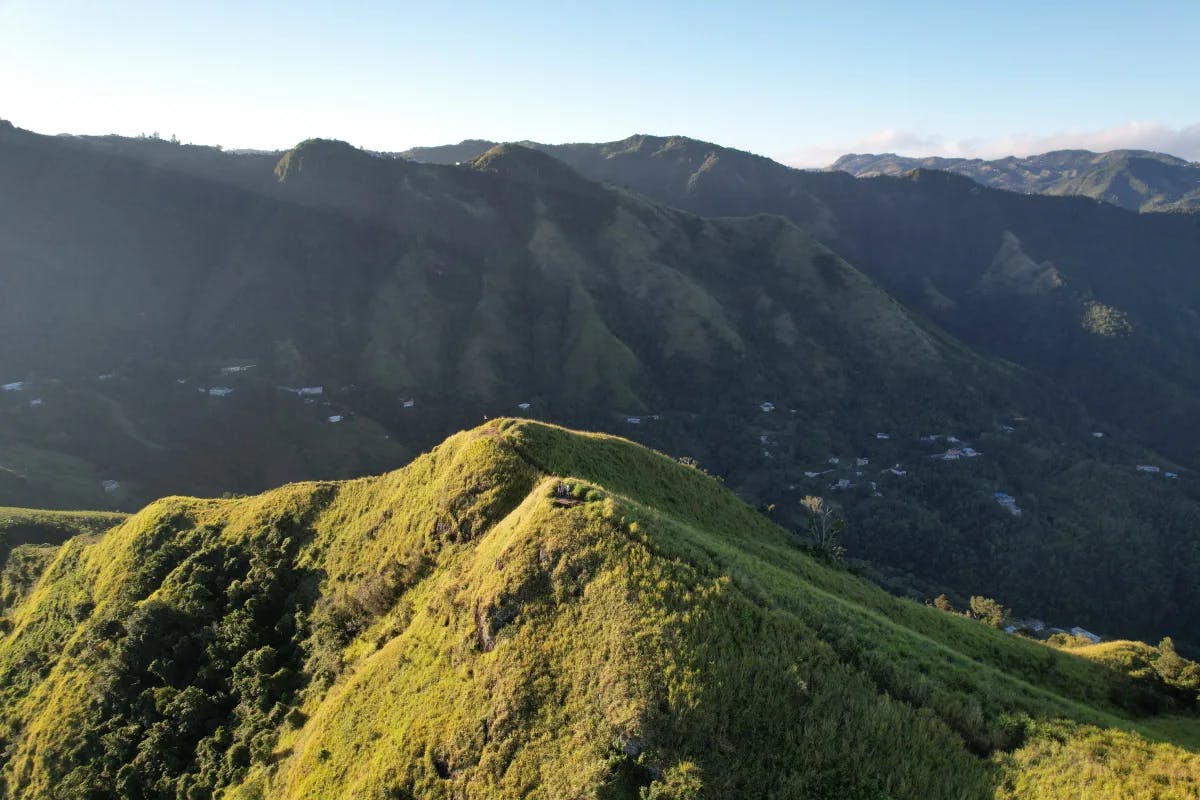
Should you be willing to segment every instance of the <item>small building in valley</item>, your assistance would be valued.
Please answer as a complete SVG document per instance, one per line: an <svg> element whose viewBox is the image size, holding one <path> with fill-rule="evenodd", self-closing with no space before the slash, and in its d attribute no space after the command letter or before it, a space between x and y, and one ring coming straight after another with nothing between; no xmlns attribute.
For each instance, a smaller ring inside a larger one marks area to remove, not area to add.
<svg viewBox="0 0 1200 800"><path fill-rule="evenodd" d="M1008 494L1003 492L998 491L994 493L994 498L996 502L1008 511L1014 516L1019 516L1023 513L1018 505L1015 498Z"/></svg>

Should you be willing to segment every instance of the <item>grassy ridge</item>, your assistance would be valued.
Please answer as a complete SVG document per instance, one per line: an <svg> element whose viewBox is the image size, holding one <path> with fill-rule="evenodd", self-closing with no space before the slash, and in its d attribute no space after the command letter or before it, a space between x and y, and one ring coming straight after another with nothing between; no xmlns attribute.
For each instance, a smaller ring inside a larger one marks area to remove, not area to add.
<svg viewBox="0 0 1200 800"><path fill-rule="evenodd" d="M100 533L114 527L124 521L128 515L122 513L99 511L51 511L36 509L0 507L0 615L15 605L32 587L45 568L54 557L59 546L73 537Z"/></svg>
<svg viewBox="0 0 1200 800"><path fill-rule="evenodd" d="M1090 651L1061 651L890 596L795 549L787 535L702 472L620 439L512 419L454 436L401 471L349 482L297 484L238 501L165 498L103 536L71 539L9 613L12 629L0 643L0 709L4 785L10 797L440 798L966 797L1192 797L1200 786L1197 719L1188 712L1151 716L1127 690L1131 672Z"/></svg>
<svg viewBox="0 0 1200 800"><path fill-rule="evenodd" d="M58 545L75 536L100 533L122 523L129 516L123 513L104 511L60 511L7 507L0 507L0 564L12 549L25 545Z"/></svg>
<svg viewBox="0 0 1200 800"><path fill-rule="evenodd" d="M62 540L81 534L102 532L124 521L129 515L120 512L100 511L52 511L24 508L0 507L0 533L10 537L13 544L51 541L40 537L60 534Z"/></svg>

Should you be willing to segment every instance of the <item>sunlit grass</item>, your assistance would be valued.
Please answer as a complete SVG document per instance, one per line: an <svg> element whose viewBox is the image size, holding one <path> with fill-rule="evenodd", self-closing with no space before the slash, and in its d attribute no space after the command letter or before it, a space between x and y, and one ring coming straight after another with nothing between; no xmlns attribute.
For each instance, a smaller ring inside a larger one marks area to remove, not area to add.
<svg viewBox="0 0 1200 800"><path fill-rule="evenodd" d="M202 741L253 734L243 767L230 767L237 747L216 750L216 761L138 762L161 788L198 793L228 784L224 798L507 798L948 797L1189 797L1200 787L1199 726L1191 712L1145 717L1124 696L1138 642L1063 651L892 596L793 547L791 536L739 500L710 475L622 439L524 421L500 420L454 437L400 471L347 482L294 484L260 496L234 500L164 499L102 536L80 536L62 547L12 613L13 629L0 644L0 692L7 749L2 772L12 798L55 797L93 773L100 751L80 739L96 722L105 674L121 666L98 631L153 601L202 615L213 590L239 592L257 581L263 601L298 603L293 689L280 690L275 707L252 711L245 698ZM268 641L284 657L287 639L263 626L246 632L253 641L226 640L237 658ZM252 569L227 586L212 581L205 565L245 559ZM172 714L160 699L161 710L129 708L131 716ZM264 572L270 558L284 558L285 571ZM214 622L215 636L232 624L228 615Z"/></svg>

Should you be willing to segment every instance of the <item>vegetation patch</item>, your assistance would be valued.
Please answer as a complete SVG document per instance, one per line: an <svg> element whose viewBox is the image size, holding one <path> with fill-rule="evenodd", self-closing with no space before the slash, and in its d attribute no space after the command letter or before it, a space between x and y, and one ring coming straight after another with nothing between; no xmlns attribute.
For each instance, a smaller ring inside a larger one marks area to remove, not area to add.
<svg viewBox="0 0 1200 800"><path fill-rule="evenodd" d="M1126 336L1133 333L1133 325L1129 322L1127 314L1097 301L1089 301L1084 304L1082 323L1085 330L1097 336L1114 337Z"/></svg>

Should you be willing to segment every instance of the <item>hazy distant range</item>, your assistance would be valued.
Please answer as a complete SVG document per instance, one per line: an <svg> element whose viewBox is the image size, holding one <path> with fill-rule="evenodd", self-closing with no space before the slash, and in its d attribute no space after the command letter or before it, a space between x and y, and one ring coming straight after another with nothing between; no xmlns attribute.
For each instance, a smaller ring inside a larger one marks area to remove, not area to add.
<svg viewBox="0 0 1200 800"><path fill-rule="evenodd" d="M903 174L916 169L948 171L968 177L986 186L1024 193L1064 196L1081 195L1139 212L1181 211L1189 212L1200 211L1200 164L1163 153L1140 150L1117 150L1101 153L1084 150L1062 150L1024 157L1009 157L992 160L936 157L909 157L892 154L846 154L826 169L846 172L859 177ZM398 154L411 159L436 163L449 163L471 160L496 145L493 141L473 139L450 145L413 148Z"/></svg>

